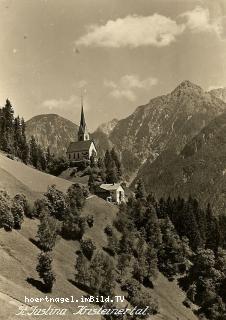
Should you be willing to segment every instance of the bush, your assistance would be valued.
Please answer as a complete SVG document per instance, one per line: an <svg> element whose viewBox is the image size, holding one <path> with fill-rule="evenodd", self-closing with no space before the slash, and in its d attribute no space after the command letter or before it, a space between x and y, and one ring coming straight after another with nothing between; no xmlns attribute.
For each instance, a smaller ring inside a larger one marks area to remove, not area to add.
<svg viewBox="0 0 226 320"><path fill-rule="evenodd" d="M95 249L96 249L95 243L90 239L85 239L87 240L81 240L80 245L81 245L81 249L84 255L85 255L90 261L92 257Z"/></svg>
<svg viewBox="0 0 226 320"><path fill-rule="evenodd" d="M92 215L88 215L86 220L88 225L90 228L93 227L94 223L94 216Z"/></svg>
<svg viewBox="0 0 226 320"><path fill-rule="evenodd" d="M112 227L109 225L107 225L104 230L104 232L105 232L107 236L112 236L113 232Z"/></svg>

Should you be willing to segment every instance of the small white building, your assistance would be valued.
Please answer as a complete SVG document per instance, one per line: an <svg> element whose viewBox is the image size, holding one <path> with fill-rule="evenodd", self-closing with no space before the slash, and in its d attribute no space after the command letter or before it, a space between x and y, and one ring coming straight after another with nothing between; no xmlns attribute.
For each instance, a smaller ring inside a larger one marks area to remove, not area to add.
<svg viewBox="0 0 226 320"><path fill-rule="evenodd" d="M99 191L98 193L101 197L110 202L113 202L119 204L123 202L125 202L125 194L124 190L120 184L118 183L114 183L116 184L101 184L99 187Z"/></svg>

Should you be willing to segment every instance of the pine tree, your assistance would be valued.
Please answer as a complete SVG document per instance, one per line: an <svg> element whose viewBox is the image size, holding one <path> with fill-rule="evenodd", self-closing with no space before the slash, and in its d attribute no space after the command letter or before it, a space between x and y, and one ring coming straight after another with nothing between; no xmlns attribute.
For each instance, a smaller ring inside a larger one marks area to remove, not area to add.
<svg viewBox="0 0 226 320"><path fill-rule="evenodd" d="M145 199L147 194L146 193L145 187L143 182L142 180L138 180L135 192L136 199Z"/></svg>
<svg viewBox="0 0 226 320"><path fill-rule="evenodd" d="M12 230L14 226L14 219L13 215L11 211L12 202L10 196L4 191L0 191L0 228L4 228L7 231L12 231Z"/></svg>
<svg viewBox="0 0 226 320"><path fill-rule="evenodd" d="M109 150L106 150L104 160L104 164L106 168L107 170L111 161L111 156Z"/></svg>
<svg viewBox="0 0 226 320"><path fill-rule="evenodd" d="M38 146L35 140L34 136L32 136L30 140L30 161L32 165L36 168L37 168L39 163L38 162L39 158L38 153Z"/></svg>
<svg viewBox="0 0 226 320"><path fill-rule="evenodd" d="M110 153L111 158L111 160L112 158L115 163L116 169L117 167L117 179L119 180L122 174L121 163L119 159L119 157L117 153L113 147Z"/></svg>
<svg viewBox="0 0 226 320"><path fill-rule="evenodd" d="M14 112L13 108L9 100L7 98L5 106L3 109L4 123L5 134L7 146L5 151L7 151L11 153L13 153L13 128Z"/></svg>
<svg viewBox="0 0 226 320"><path fill-rule="evenodd" d="M27 164L29 160L29 146L27 142L26 135L26 125L24 120L22 117L21 122L21 158L24 163Z"/></svg>

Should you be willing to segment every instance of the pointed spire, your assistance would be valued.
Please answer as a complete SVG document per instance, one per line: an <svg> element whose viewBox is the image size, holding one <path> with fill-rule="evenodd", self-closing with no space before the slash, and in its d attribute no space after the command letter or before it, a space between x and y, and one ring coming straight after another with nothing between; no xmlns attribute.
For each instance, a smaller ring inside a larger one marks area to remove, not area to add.
<svg viewBox="0 0 226 320"><path fill-rule="evenodd" d="M78 134L78 140L81 141L89 140L89 135L88 130L86 124L84 112L83 103L83 93L81 89L81 116L79 129Z"/></svg>
<svg viewBox="0 0 226 320"><path fill-rule="evenodd" d="M80 127L84 129L86 125L84 113L83 107L82 105L81 112Z"/></svg>
<svg viewBox="0 0 226 320"><path fill-rule="evenodd" d="M83 128L84 129L86 125L84 113L83 102L83 91L81 88L81 115L80 124L80 128Z"/></svg>

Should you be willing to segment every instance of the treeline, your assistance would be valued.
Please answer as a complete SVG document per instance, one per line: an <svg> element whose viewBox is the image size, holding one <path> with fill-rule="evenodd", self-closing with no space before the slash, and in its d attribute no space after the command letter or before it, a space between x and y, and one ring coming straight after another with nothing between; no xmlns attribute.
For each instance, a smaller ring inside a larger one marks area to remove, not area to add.
<svg viewBox="0 0 226 320"><path fill-rule="evenodd" d="M224 247L226 246L226 236L225 232L226 228L226 218L223 214L217 217L213 214L210 204L207 204L206 208L201 207L198 202L195 198L189 197L187 200L180 197L173 199L169 196L166 200L162 198L157 202L151 195L150 197L159 218L164 218L169 217L173 224L178 234L181 238L185 236L189 239L189 244L193 251L198 249L196 248L203 247L208 248L217 253L219 246Z"/></svg>
<svg viewBox="0 0 226 320"><path fill-rule="evenodd" d="M1 150L7 153L13 158L14 156L19 158L26 164L30 164L39 170L41 170L52 174L57 175L69 166L63 158L57 158L51 154L49 148L45 150L39 145L33 136L31 137L30 141L27 141L26 134L26 125L24 119L19 117L20 116L14 117L14 110L8 98L4 107L0 108L0 150Z"/></svg>

